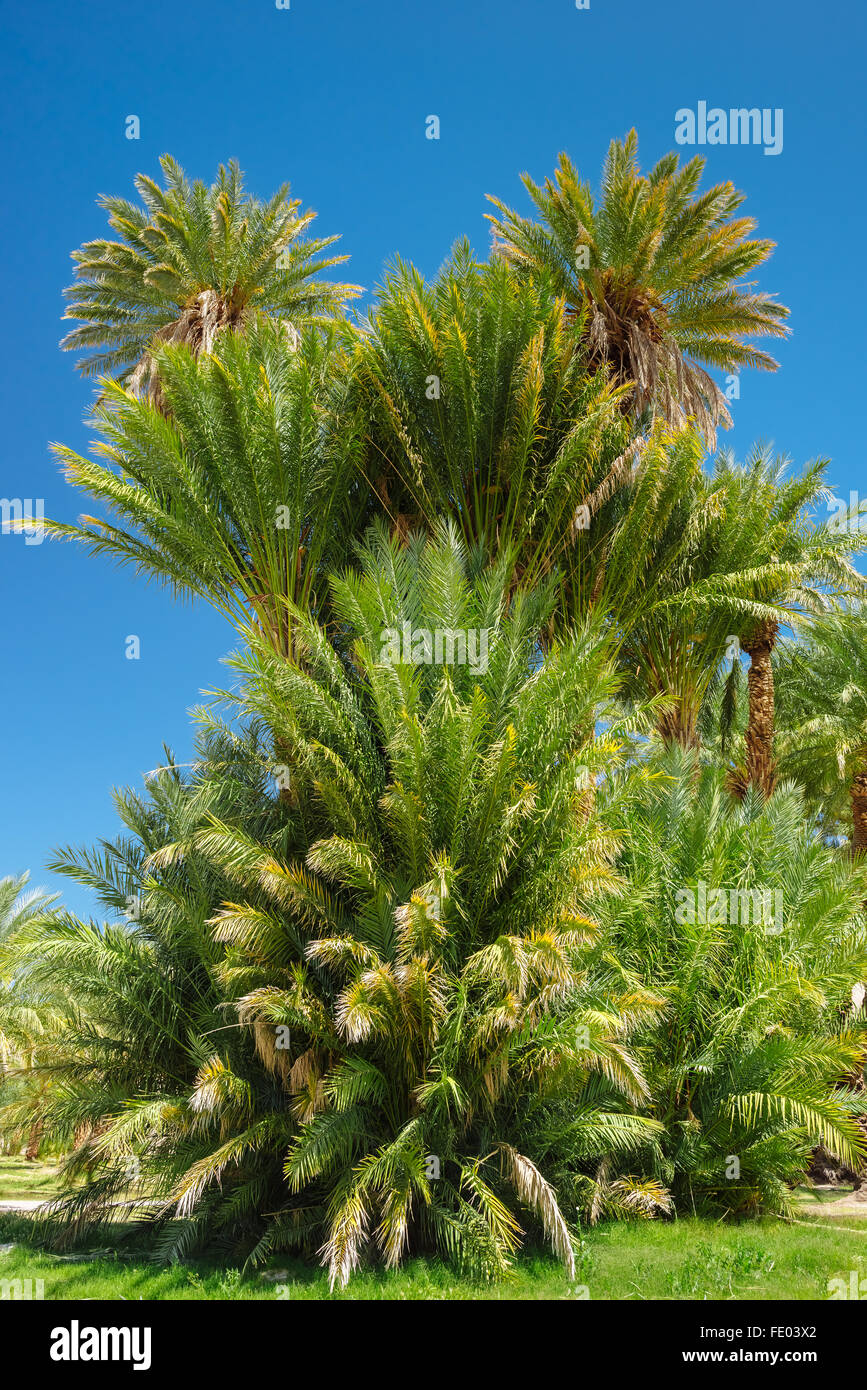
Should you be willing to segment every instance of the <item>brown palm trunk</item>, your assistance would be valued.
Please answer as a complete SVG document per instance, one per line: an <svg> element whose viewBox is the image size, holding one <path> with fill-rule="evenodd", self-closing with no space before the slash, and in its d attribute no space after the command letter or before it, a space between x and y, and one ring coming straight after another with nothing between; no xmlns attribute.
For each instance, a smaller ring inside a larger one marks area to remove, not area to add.
<svg viewBox="0 0 867 1390"><path fill-rule="evenodd" d="M854 855L863 854L867 849L867 769L855 773L851 783L850 794L853 825L851 847Z"/></svg>
<svg viewBox="0 0 867 1390"><path fill-rule="evenodd" d="M36 1121L31 1127L27 1146L25 1150L25 1159L29 1161L35 1161L38 1159L41 1139L42 1125L41 1121Z"/></svg>
<svg viewBox="0 0 867 1390"><path fill-rule="evenodd" d="M694 749L700 746L694 711L687 709L679 702L663 710L657 721L657 728L664 742L669 745L677 744L686 749Z"/></svg>
<svg viewBox="0 0 867 1390"><path fill-rule="evenodd" d="M759 624L750 638L742 644L750 659L748 676L748 725L746 733L746 764L747 780L767 797L772 793L776 781L774 751L774 684L772 664L772 655L778 632L778 623L774 620L768 620Z"/></svg>

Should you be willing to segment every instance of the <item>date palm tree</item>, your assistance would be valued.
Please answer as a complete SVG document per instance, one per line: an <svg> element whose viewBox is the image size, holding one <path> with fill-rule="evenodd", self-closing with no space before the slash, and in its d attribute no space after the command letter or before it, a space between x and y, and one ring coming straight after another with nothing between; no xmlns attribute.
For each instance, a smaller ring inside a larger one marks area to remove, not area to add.
<svg viewBox="0 0 867 1390"><path fill-rule="evenodd" d="M16 1134L37 1125L65 1155L60 1171L71 1189L48 1209L48 1231L60 1245L72 1241L115 1213L120 1204L151 1218L167 1259L188 1252L194 1231L163 1216L175 1177L208 1151L185 1104L215 1037L221 1038L223 1056L250 1075L250 1105L268 1114L278 1098L272 1080L256 1067L253 1043L236 1029L225 1030L227 1000L215 973L222 953L212 942L207 922L232 884L192 849L184 864L155 868L148 858L167 843L188 836L210 816L239 815L250 830L265 836L281 816L267 740L255 731L232 731L204 718L193 771L176 766L169 750L147 778L145 791L118 790L113 797L122 832L113 842L57 850L50 868L91 890L103 916L93 921L47 904L10 934L0 957L16 1001L49 1000L53 1008L42 1012L38 1075L48 1084L8 1098L0 1116L3 1133ZM265 1202L278 1200L281 1183L279 1154L266 1155L253 1178Z"/></svg>
<svg viewBox="0 0 867 1390"><path fill-rule="evenodd" d="M234 161L220 168L212 186L190 181L172 156L162 156L163 188L145 174L135 178L143 207L117 197L100 198L117 240L97 239L72 253L77 266L75 283L65 292L69 301L65 317L80 322L63 340L64 349L83 353L78 366L84 375L113 376L134 390L157 389L152 350L154 343L187 344L195 354L210 351L220 330L243 328L259 310L298 328L309 319L334 314L359 287L318 280L319 273L349 258L324 254L338 237L315 238L305 235L316 214L300 210L300 200L290 199L286 183L264 204L245 192L242 173Z"/></svg>
<svg viewBox="0 0 867 1390"><path fill-rule="evenodd" d="M231 704L245 719L231 729L203 710L208 745L190 778L167 766L149 782L149 797L122 799L131 836L94 854L70 852L60 860L118 913L131 896L141 905L137 920L100 928L51 913L18 941L17 971L32 983L63 973L72 1021L56 1033L53 1063L64 1093L45 1099L44 1121L56 1134L85 1130L66 1169L82 1183L55 1205L61 1231L74 1233L102 1218L127 1187L130 1155L140 1158L139 1190L128 1199L158 1233L158 1253L174 1259L210 1238L256 1262L282 1249L320 1250L335 1285L343 1285L373 1247L390 1266L412 1251L435 1249L489 1276L506 1269L525 1234L548 1243L574 1274L572 1231L563 1207L653 1214L669 1204L663 1184L630 1174L629 1158L658 1140L658 1123L640 1112L646 1088L628 1038L657 1015L658 1000L617 973L598 941L589 899L606 882L616 841L595 812L576 816L589 768L617 763L626 730L615 722L598 738L594 718L612 716L616 678L593 631L577 631L554 647L540 669L537 642L552 596L512 591L508 565L477 579L456 532L402 546L381 528L361 555L360 571L334 581L332 640L308 615L296 615L299 661L277 657L261 639L231 663L244 682ZM418 660L391 645L406 623L412 629L486 632L483 661ZM291 796L277 799L261 751L273 737L283 746ZM595 1176L606 1154L619 1162L617 1178L599 1191Z"/></svg>
<svg viewBox="0 0 867 1390"><path fill-rule="evenodd" d="M409 265L396 267L361 332L308 330L293 349L277 325L263 321L216 341L211 352L196 358L185 345L156 345L151 352L160 376L160 403L137 395L116 382L107 383L95 413L102 457L87 459L64 448L56 450L69 478L111 514L85 517L77 524L47 522L48 534L79 540L171 585L176 591L204 595L237 623L255 617L278 650L289 650L287 598L300 607L310 602L324 564L341 566L370 516L385 512L398 535L450 515L468 544L487 558L506 553L525 583L558 570L569 550L575 509L608 475L628 437L615 389L587 369L564 327L561 303L544 289L518 283L507 265L479 266L464 242L430 286Z"/></svg>
<svg viewBox="0 0 867 1390"><path fill-rule="evenodd" d="M616 486L600 489L587 525L576 532L568 580L567 612L605 612L617 651L626 694L641 699L664 697L659 726L665 740L696 747L702 704L716 686L721 664L744 651L751 655L745 769L740 772L737 786L756 785L767 795L773 785L773 678L770 655L779 625L797 622L800 615L819 612L836 596L863 591L864 581L850 560L864 542L857 531L815 521L813 508L826 497L827 460L814 463L787 479L788 461L757 447L742 466L725 453L717 456L709 473L704 470L705 449L695 430L671 430L658 423L636 451L628 475Z"/></svg>
<svg viewBox="0 0 867 1390"><path fill-rule="evenodd" d="M0 1097L4 1102L19 1088L28 1098L39 1093L41 1082L37 1080L34 1069L41 1040L45 1034L49 1018L49 1004L44 996L14 987L14 979L4 955L5 945L30 922L49 909L56 901L56 897L28 888L29 874L0 878ZM27 1138L25 1157L33 1161L38 1157L42 1126L37 1119L26 1127Z"/></svg>
<svg viewBox="0 0 867 1390"><path fill-rule="evenodd" d="M705 160L698 155L680 167L678 155L669 153L644 177L637 165L637 135L633 129L624 142L612 141L604 166L598 203L566 153L561 154L554 177L539 187L526 173L521 177L542 221L521 215L491 196L497 215L491 215L495 249L526 275L549 277L556 293L563 296L595 362L607 364L616 383L630 383L632 411L660 413L669 423L691 416L714 448L717 426L732 423L724 395L705 368L732 374L747 366L774 371L777 362L751 341L758 337L783 337L788 310L744 279L770 257L773 242L749 239L756 225L753 219L737 215L745 197L729 182L698 192Z"/></svg>
<svg viewBox="0 0 867 1390"><path fill-rule="evenodd" d="M829 829L837 821L848 827L853 854L862 855L867 851L867 612L861 605L832 612L813 621L800 642L785 644L780 653L776 673L781 693L781 760L784 771L802 782L810 799L823 807Z"/></svg>
<svg viewBox="0 0 867 1390"><path fill-rule="evenodd" d="M865 593L865 581L851 559L864 549L867 537L856 525L840 527L833 518L821 516L830 494L826 479L828 460L815 460L794 476L786 477L791 461L758 446L741 466L727 454L718 459L715 470L728 487L730 519L727 542L746 576L755 575L758 581L756 596L764 606L733 628L750 660L748 672L748 715L745 733L745 765L741 785L752 785L768 796L775 786L775 691L773 655L781 623L794 627L830 609L834 601Z"/></svg>
<svg viewBox="0 0 867 1390"><path fill-rule="evenodd" d="M721 769L697 766L697 752L674 747L649 763L646 777L629 782L621 812L627 831L617 866L630 891L596 913L606 925L613 922L612 950L623 969L639 970L647 988L667 1000L669 1007L644 1043L654 1110L665 1126L660 1169L680 1211L711 1210L724 1215L789 1210L792 1184L803 1181L813 1146L820 1143L855 1171L866 1155L859 1093L839 1078L859 1076L865 1061L864 1030L848 1019L852 986L865 977L867 938L863 901L867 887L865 864L842 859L824 840L797 787L779 788L768 800L752 792L740 803L727 796Z"/></svg>
<svg viewBox="0 0 867 1390"><path fill-rule="evenodd" d="M298 1202L321 1224L323 1257L335 1285L347 1282L371 1236L389 1266L410 1250L432 1245L491 1274L508 1266L526 1220L574 1270L568 1225L536 1149L560 1166L571 1141L585 1164L603 1150L623 1156L655 1135L654 1124L634 1113L644 1086L625 1044L627 1036L657 1007L652 997L592 980L589 894L606 879L610 849L595 813L578 815L589 767L618 758L618 725L597 741L594 719L613 713L614 676L594 633L576 633L554 645L541 669L534 654L551 599L520 593L510 605L511 567L502 562L475 585L468 582L466 553L454 527L426 545L413 538L405 548L382 527L361 556L361 572L333 582L342 661L314 623L306 624L303 674L262 651L240 659L247 714L273 730L285 750L299 810L321 803L331 824L301 858L288 859L228 824L197 836L196 846L238 881L239 892L214 919L217 938L232 952L240 1022L256 1030L265 1057L285 1074L301 1127L285 1161L290 1198L277 1216L286 1239ZM484 664L437 661L435 632L487 632ZM190 1175L181 1200L189 1206L224 1170L228 1147ZM623 1179L620 1198L654 1212L667 1203L661 1186ZM291 1054L281 1060L272 1047L277 1026L291 1034ZM393 646L407 628L413 636L412 650ZM280 920L301 948L296 959Z"/></svg>

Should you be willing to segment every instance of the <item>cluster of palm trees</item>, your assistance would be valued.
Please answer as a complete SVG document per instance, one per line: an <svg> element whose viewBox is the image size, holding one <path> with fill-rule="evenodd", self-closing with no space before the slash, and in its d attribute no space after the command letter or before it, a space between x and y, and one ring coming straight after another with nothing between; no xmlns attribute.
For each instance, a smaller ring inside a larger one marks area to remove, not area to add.
<svg viewBox="0 0 867 1390"><path fill-rule="evenodd" d="M94 458L58 449L68 476L100 512L47 528L218 608L238 630L234 685L197 712L198 758L188 771L171 758L116 803L127 833L93 850L60 850L51 867L94 890L107 918L85 922L50 902L23 911L0 940L3 1129L62 1151L69 1190L45 1218L51 1239L68 1241L125 1212L167 1259L207 1244L260 1263L279 1250L318 1252L341 1285L366 1258L394 1265L412 1250L436 1250L487 1276L505 1269L524 1239L547 1241L572 1273L575 1225L608 1216L784 1210L818 1143L855 1168L863 1155L864 1020L851 992L867 975L867 675L859 526L830 523L826 461L800 471L759 449L742 464L714 448L726 400L709 372L776 366L751 340L783 334L787 310L742 280L769 255L730 184L699 192L702 162L668 156L642 177L634 134L610 147L598 202L565 155L543 188L526 179L538 222L498 203L489 261L459 241L433 282L398 261L362 318L346 316L355 288L315 278L336 261L284 187L264 205L246 193L234 164L209 189L164 158L165 187L140 177L141 206L103 199L117 238L82 247L68 311L83 371L100 375ZM484 663L391 650L384 633L484 634ZM683 894L773 903L775 913L681 911ZM9 912L22 885L6 881Z"/></svg>

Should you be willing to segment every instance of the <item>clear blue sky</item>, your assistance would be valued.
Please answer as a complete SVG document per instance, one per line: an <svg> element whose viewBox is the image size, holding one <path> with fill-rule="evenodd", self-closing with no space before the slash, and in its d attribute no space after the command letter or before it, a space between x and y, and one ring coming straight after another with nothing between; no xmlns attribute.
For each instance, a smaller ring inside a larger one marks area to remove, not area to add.
<svg viewBox="0 0 867 1390"><path fill-rule="evenodd" d="M157 157L168 150L195 176L211 179L218 163L236 156L254 193L265 196L284 180L318 213L321 232L342 232L346 277L372 288L396 251L432 274L460 233L487 253L486 191L521 205L520 170L543 179L563 148L595 182L609 140L637 126L643 167L672 147L678 107L784 108L784 146L778 157L751 146L708 146L707 180L731 179L748 193L747 209L778 247L760 282L791 307L792 337L779 347L780 372L744 376L732 433L722 438L742 455L756 438L769 439L798 462L831 455L838 491L863 487L863 332L859 311L864 243L864 0L732 0L713 6L690 0L592 0L587 12L567 0L293 0L287 12L268 0L151 0L147 5L49 0L24 5L5 2L2 22L4 186L1 263L4 282L2 496L45 498L46 515L70 519L85 509L47 452L52 439L85 451L89 435L83 417L93 390L57 346L70 251L106 228L95 198L102 192L132 196L135 172L158 173ZM163 739L184 759L191 755L189 711L203 688L223 682L220 658L233 644L231 631L207 607L175 605L168 594L73 547L0 535L5 638L2 686L3 760L0 775L0 874L30 869L35 883L64 886L42 868L53 845L109 837L117 830L109 792L160 763ZM90 911L90 897L68 885L65 898L76 911ZM125 660L124 638L141 637L141 661ZM441 140L425 140L425 117L440 117ZM139 115L141 139L125 139L125 118Z"/></svg>

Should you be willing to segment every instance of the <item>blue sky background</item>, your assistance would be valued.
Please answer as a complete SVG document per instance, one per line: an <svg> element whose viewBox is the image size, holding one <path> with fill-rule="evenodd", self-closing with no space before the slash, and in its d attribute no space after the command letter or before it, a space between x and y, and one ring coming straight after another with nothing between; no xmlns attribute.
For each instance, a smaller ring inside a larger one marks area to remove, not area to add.
<svg viewBox="0 0 867 1390"><path fill-rule="evenodd" d="M373 288L396 251L432 274L461 233L487 254L486 192L524 207L521 170L541 181L564 148L595 184L609 140L636 125L643 168L674 146L675 111L698 105L784 108L784 147L776 158L751 145L709 147L706 181L730 179L747 192L746 209L779 246L759 282L791 307L792 338L778 347L778 374L746 373L726 444L741 454L762 437L799 462L830 455L839 495L863 486L863 341L858 302L864 233L864 56L867 26L863 1L733 0L710 6L687 0L596 0L583 12L570 0L293 0L287 12L270 0L153 0L145 6L50 1L2 6L3 270L4 282L2 496L44 498L46 515L67 519L86 509L47 452L51 440L85 451L90 434L83 420L94 387L77 376L72 355L59 353L61 290L71 280L70 250L106 230L95 199L102 192L132 196L135 173L158 174L157 156L170 151L193 176L211 179L219 162L237 157L253 192L266 197L284 180L317 213L320 233L342 232L343 277ZM43 870L52 846L110 837L118 829L109 792L159 764L164 739L182 760L191 757L190 709L203 689L225 680L219 659L233 646L232 633L205 605L177 605L168 594L71 546L3 535L0 552L5 637L2 682L3 760L0 775L0 874L30 869L34 883L62 889L73 910L90 912L90 895ZM125 660L123 639L140 635L141 660ZM441 140L425 139L425 116L441 118ZM140 116L141 139L125 139L125 119Z"/></svg>

